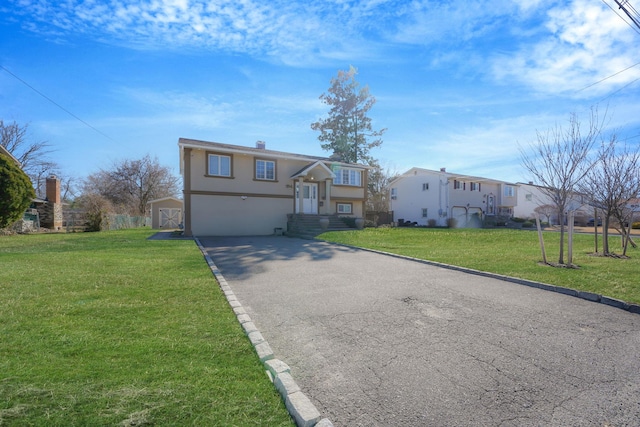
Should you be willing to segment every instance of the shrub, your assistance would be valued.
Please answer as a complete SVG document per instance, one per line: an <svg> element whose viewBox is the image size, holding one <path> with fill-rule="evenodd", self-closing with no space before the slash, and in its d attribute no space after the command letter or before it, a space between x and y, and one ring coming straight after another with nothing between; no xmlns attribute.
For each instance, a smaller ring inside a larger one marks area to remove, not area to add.
<svg viewBox="0 0 640 427"><path fill-rule="evenodd" d="M428 227L436 227L437 221L434 219L429 219L427 222Z"/></svg>
<svg viewBox="0 0 640 427"><path fill-rule="evenodd" d="M340 217L340 218L345 224L351 228L356 228L355 219L354 217L348 217L344 216L346 217Z"/></svg>
<svg viewBox="0 0 640 427"><path fill-rule="evenodd" d="M534 223L530 221L527 220L522 223L522 227L525 228L532 228L534 225Z"/></svg>
<svg viewBox="0 0 640 427"><path fill-rule="evenodd" d="M448 218L447 221L447 227L452 228L456 228L457 226L457 220L454 218Z"/></svg>
<svg viewBox="0 0 640 427"><path fill-rule="evenodd" d="M0 228L5 228L20 219L26 210L31 205L31 200L36 196L31 182L29 178L15 162L5 155L0 155Z"/></svg>
<svg viewBox="0 0 640 427"><path fill-rule="evenodd" d="M520 223L525 223L527 220L523 218L522 218L515 217L511 219L513 222Z"/></svg>
<svg viewBox="0 0 640 427"><path fill-rule="evenodd" d="M633 222L631 228L636 229L640 229L640 222Z"/></svg>

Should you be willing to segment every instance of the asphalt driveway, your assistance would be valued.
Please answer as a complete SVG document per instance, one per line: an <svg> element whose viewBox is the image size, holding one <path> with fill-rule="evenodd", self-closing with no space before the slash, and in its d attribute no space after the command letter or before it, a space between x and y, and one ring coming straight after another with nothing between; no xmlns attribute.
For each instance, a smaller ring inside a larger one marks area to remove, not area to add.
<svg viewBox="0 0 640 427"><path fill-rule="evenodd" d="M277 237L239 237L235 238L199 238L201 242L276 355L290 366L295 380L319 411L338 426L640 426L640 315L565 295L323 242Z"/></svg>

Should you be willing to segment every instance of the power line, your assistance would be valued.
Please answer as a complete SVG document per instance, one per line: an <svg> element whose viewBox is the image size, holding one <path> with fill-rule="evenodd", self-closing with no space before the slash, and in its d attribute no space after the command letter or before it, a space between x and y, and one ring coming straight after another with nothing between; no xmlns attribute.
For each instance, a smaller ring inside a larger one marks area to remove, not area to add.
<svg viewBox="0 0 640 427"><path fill-rule="evenodd" d="M10 71L4 66L0 65L0 68L16 79L35 92L59 108L74 118L101 135L112 141L115 141L110 137L85 121L67 109L62 106L52 99L37 89L32 86L24 80L19 77Z"/></svg>
<svg viewBox="0 0 640 427"><path fill-rule="evenodd" d="M617 75L634 67L640 65L640 62L637 63L632 65L614 74L604 78L581 89L576 92L580 92L604 81Z"/></svg>
<svg viewBox="0 0 640 427"><path fill-rule="evenodd" d="M620 9L622 9L635 25L640 29L640 15L631 3L627 0L620 1L618 0L614 0L618 5Z"/></svg>
<svg viewBox="0 0 640 427"><path fill-rule="evenodd" d="M606 5L628 25L637 33L640 34L640 31L636 28L619 14L613 7L604 0L601 1ZM637 20L636 20L632 17L627 12L617 0L613 0L620 6L620 9L624 10L629 16L639 29L640 25L639 25ZM631 6L630 4L631 8L634 8Z"/></svg>

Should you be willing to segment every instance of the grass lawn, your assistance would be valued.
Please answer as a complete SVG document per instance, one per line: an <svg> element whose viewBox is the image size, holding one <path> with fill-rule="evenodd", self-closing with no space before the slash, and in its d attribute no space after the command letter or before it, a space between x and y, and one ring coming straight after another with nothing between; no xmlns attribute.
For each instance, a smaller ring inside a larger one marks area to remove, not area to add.
<svg viewBox="0 0 640 427"><path fill-rule="evenodd" d="M148 241L153 230L138 229L93 233L0 236L0 426L141 426L145 425L250 426L294 426L275 388L269 381L259 360L196 245L193 241Z"/></svg>
<svg viewBox="0 0 640 427"><path fill-rule="evenodd" d="M369 228L359 231L327 232L318 237L324 240L383 251L520 278L596 293L634 303L640 303L640 249L628 248L629 259L609 258L589 255L594 252L594 236L586 234L574 235L574 261L580 268L576 269L556 268L538 265L542 258L536 231L500 229L451 229L429 228ZM557 262L559 253L559 232L545 232L544 237L548 262ZM619 236L610 237L610 249L621 253ZM566 259L566 243L565 239L565 263Z"/></svg>

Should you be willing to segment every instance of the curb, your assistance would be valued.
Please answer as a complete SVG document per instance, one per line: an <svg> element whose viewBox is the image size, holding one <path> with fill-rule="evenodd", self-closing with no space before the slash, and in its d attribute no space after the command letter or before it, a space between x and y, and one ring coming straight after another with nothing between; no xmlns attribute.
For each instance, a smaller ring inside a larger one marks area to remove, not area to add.
<svg viewBox="0 0 640 427"><path fill-rule="evenodd" d="M198 238L193 238L203 255L227 300L236 315L238 321L248 337L265 369L267 375L278 391L289 413L298 427L334 427L328 418L321 418L321 414L299 387L291 375L289 366L281 360L276 359L271 348L238 300L218 268L206 252Z"/></svg>
<svg viewBox="0 0 640 427"><path fill-rule="evenodd" d="M347 247L353 249L357 249L421 263L438 267L491 278L544 290L559 293L602 304L627 311L633 314L640 314L640 304L630 303L603 295L584 291L579 291L574 289L523 279L458 266L441 263L383 251L331 242L319 239L314 239L316 240Z"/></svg>

